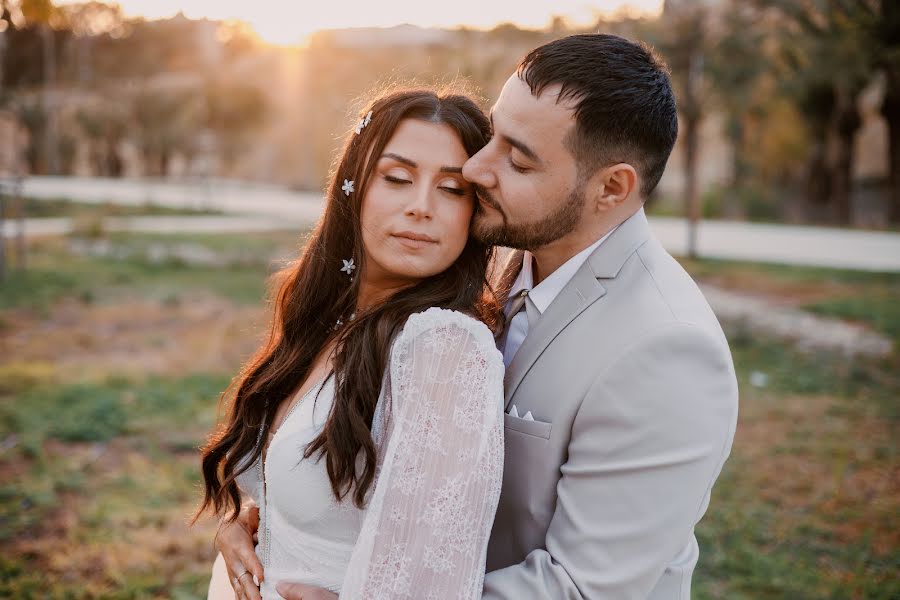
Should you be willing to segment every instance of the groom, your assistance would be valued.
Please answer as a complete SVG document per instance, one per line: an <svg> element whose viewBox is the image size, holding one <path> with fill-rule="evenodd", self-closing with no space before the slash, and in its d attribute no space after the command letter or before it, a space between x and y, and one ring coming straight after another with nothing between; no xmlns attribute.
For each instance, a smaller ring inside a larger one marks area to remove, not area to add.
<svg viewBox="0 0 900 600"><path fill-rule="evenodd" d="M498 284L507 295L507 327L497 339L506 363L505 469L502 492L488 551L483 597L492 600L585 598L674 600L690 598L691 576L700 554L693 530L707 508L712 487L730 450L737 417L737 387L729 349L719 324L694 282L652 235L642 206L660 178L678 133L675 101L664 65L648 48L613 35L568 36L533 50L506 83L492 111L493 137L489 144L465 164L462 174L477 187L479 202L472 233L485 241L514 248ZM288 598L317 598L287 585L282 593Z"/></svg>

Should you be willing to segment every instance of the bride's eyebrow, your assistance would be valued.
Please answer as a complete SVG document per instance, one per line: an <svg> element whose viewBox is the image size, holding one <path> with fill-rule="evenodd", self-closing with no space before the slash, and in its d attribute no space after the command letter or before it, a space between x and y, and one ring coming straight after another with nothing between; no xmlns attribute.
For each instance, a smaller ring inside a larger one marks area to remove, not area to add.
<svg viewBox="0 0 900 600"><path fill-rule="evenodd" d="M388 152L383 154L380 158L390 158L414 168L418 168L419 166L415 161L397 154ZM462 167L456 167L442 166L439 170L439 172L453 173L462 174Z"/></svg>

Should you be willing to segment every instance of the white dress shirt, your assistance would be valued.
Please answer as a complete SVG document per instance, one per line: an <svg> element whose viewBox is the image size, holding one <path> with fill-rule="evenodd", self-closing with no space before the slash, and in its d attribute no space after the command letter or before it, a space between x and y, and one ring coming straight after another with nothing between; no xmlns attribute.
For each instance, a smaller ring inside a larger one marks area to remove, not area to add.
<svg viewBox="0 0 900 600"><path fill-rule="evenodd" d="M510 291L505 309L505 315L508 320L512 301L522 290L530 290L528 296L542 315L565 286L587 259L618 227L617 226L595 242L572 257L550 274L537 285L533 285L533 255L528 251L524 252L522 268ZM523 310L512 316L506 337L505 346L502 350L505 367L508 367L528 333L528 318Z"/></svg>

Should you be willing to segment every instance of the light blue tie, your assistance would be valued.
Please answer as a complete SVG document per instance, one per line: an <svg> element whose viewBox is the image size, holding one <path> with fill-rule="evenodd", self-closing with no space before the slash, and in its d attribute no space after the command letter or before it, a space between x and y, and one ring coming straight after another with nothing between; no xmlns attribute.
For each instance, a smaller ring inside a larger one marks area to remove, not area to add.
<svg viewBox="0 0 900 600"><path fill-rule="evenodd" d="M528 332L530 333L536 325L541 315L539 310L530 297L530 290L524 288L514 297L510 305L509 318L505 326L505 330L499 348L505 348L506 340L512 320L524 307L528 321Z"/></svg>

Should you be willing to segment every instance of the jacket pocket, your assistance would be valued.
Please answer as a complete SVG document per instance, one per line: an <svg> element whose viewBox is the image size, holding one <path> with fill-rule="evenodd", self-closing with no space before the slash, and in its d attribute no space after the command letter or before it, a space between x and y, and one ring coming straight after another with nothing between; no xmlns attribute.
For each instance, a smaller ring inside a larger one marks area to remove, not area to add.
<svg viewBox="0 0 900 600"><path fill-rule="evenodd" d="M504 413L504 424L506 429L544 439L549 439L552 427L551 423L533 420L527 420L520 417L517 417Z"/></svg>

